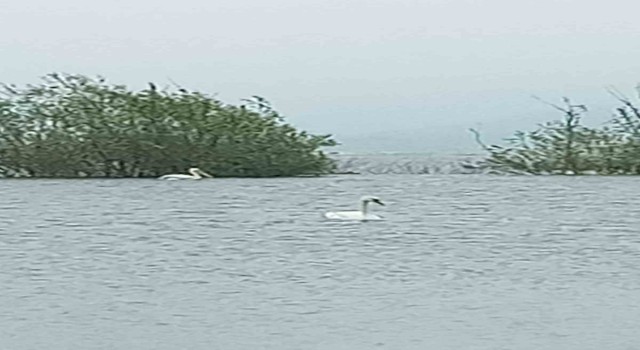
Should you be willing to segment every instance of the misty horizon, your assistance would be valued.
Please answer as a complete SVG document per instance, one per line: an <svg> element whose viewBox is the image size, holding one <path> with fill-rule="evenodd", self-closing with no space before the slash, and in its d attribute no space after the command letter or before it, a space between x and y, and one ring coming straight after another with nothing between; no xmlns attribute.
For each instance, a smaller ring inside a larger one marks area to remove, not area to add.
<svg viewBox="0 0 640 350"><path fill-rule="evenodd" d="M112 83L125 84L135 89L144 88L149 81L168 86L173 81L189 89L213 94L230 105L255 94L266 98L295 126L318 134L332 134L346 151L467 152L480 150L467 128L477 128L489 144L499 142L517 130L533 130L537 124L560 117L557 111L530 97L534 95L556 104L565 96L591 109L583 120L588 126L606 123L617 104L605 89L611 85L631 96L635 96L640 49L632 44L640 28L633 11L619 11L632 5L631 1L621 0L604 3L587 3L571 0L513 4L507 0L475 1L383 1L373 4L362 1L309 1L304 4L290 0L280 0L267 3L245 0L232 2L184 1L145 1L90 4L76 0L63 0L52 3L41 0L7 4L0 16L5 35L0 40L3 57L1 83L36 84L40 76L53 72L104 76Z"/></svg>

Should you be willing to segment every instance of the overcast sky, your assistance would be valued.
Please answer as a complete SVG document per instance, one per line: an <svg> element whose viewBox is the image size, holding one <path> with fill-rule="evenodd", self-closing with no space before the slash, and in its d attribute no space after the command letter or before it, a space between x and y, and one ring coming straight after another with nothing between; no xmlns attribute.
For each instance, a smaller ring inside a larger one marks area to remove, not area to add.
<svg viewBox="0 0 640 350"><path fill-rule="evenodd" d="M189 88L216 94L227 103L238 103L241 98L259 94L269 99L294 125L318 133L331 133L344 142L343 150L452 152L476 149L467 127L478 127L491 142L510 135L515 128L531 129L535 124L559 116L552 109L531 98L531 94L557 103L563 95L592 107L587 119L593 126L608 119L616 102L604 91L610 84L632 95L640 77L640 4L635 0L421 0L121 0L99 1L75 0L19 0L0 3L0 81L20 84L34 82L47 72L63 72L105 76L111 81L142 89L148 81L168 84L170 79Z"/></svg>

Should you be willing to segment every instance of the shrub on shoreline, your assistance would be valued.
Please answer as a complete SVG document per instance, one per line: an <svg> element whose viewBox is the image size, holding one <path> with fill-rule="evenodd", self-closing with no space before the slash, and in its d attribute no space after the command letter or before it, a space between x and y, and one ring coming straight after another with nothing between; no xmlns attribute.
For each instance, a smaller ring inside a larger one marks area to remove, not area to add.
<svg viewBox="0 0 640 350"><path fill-rule="evenodd" d="M103 78L90 78L82 75L50 74L43 78L41 83L21 88L5 85L0 98L0 176L57 177L155 177L167 173L184 172L188 167L197 166L217 176L230 177L261 177L330 174L335 164L320 150L324 147L336 145L329 135L312 135L291 126L262 98L255 96L238 106L226 104L210 96L181 88L162 90L150 83L148 88L141 91L131 91L124 86L108 84Z"/></svg>
<svg viewBox="0 0 640 350"><path fill-rule="evenodd" d="M609 92L622 104L615 111L614 117L606 126L599 128L591 128L582 124L582 116L587 110L587 106L574 104L565 97L563 106L550 105L564 114L562 119L540 125L538 129L528 132L517 131L507 142L505 146L484 144L476 130L472 129L477 141L489 154L480 166L497 173L532 174L595 175L640 175L640 111L630 99L613 90Z"/></svg>

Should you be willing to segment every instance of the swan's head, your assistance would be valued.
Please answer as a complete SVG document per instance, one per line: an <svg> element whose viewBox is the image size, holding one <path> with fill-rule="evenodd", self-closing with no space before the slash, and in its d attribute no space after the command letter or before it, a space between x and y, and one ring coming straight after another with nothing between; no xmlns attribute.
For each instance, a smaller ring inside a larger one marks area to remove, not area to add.
<svg viewBox="0 0 640 350"><path fill-rule="evenodd" d="M196 173L200 175L205 177L212 178L213 176L203 171L196 167L192 167L191 169L190 167L188 171L192 174L194 174Z"/></svg>
<svg viewBox="0 0 640 350"><path fill-rule="evenodd" d="M372 196L364 196L362 197L361 198L361 202L364 203L375 203L381 205L385 205L378 197Z"/></svg>

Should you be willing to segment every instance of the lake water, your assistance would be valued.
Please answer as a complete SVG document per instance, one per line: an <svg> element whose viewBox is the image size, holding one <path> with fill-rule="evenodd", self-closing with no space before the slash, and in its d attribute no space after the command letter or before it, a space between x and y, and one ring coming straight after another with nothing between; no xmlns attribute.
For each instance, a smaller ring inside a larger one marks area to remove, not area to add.
<svg viewBox="0 0 640 350"><path fill-rule="evenodd" d="M518 177L476 175L366 175L284 179L216 179L186 182L146 180L1 180L0 185L0 348L12 350L127 349L136 350L291 349L638 349L640 341L640 182L637 177ZM361 194L378 194L388 206L372 208L386 221L361 223L327 221L322 218L323 211L355 207Z"/></svg>

